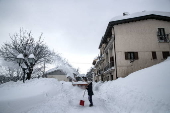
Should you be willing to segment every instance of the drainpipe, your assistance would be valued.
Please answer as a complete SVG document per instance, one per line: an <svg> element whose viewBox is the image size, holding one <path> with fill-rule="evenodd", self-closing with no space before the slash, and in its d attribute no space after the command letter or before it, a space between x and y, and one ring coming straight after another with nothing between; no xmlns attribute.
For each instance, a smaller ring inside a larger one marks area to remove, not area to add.
<svg viewBox="0 0 170 113"><path fill-rule="evenodd" d="M116 54L115 41L115 33L114 28L113 26L114 36L114 52L115 60L115 64L116 70L115 68L116 73L115 71L116 75L116 80L118 78L117 75L117 65L116 58Z"/></svg>
<svg viewBox="0 0 170 113"><path fill-rule="evenodd" d="M168 37L169 41L169 52L170 50L170 39L169 38L170 32L167 37Z"/></svg>

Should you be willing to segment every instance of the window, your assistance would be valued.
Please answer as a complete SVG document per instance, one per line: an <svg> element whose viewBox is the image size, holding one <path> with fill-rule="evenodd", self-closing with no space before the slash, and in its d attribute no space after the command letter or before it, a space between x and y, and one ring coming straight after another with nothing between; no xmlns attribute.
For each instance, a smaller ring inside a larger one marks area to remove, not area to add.
<svg viewBox="0 0 170 113"><path fill-rule="evenodd" d="M158 36L165 36L166 34L165 33L165 29L163 28L158 28Z"/></svg>
<svg viewBox="0 0 170 113"><path fill-rule="evenodd" d="M112 57L114 56L110 57L110 67L114 67L114 57Z"/></svg>
<svg viewBox="0 0 170 113"><path fill-rule="evenodd" d="M163 58L166 59L167 59L168 55L169 57L170 55L169 51L163 51L162 54L163 54Z"/></svg>
<svg viewBox="0 0 170 113"><path fill-rule="evenodd" d="M152 57L153 59L157 59L157 57L156 52L152 52Z"/></svg>
<svg viewBox="0 0 170 113"><path fill-rule="evenodd" d="M138 52L125 52L125 60L129 60L133 61L138 59Z"/></svg>
<svg viewBox="0 0 170 113"><path fill-rule="evenodd" d="M169 35L165 34L165 29L163 28L158 28L158 30L157 34L159 42L169 42L168 36Z"/></svg>
<svg viewBox="0 0 170 113"><path fill-rule="evenodd" d="M111 75L111 80L113 80L113 75Z"/></svg>

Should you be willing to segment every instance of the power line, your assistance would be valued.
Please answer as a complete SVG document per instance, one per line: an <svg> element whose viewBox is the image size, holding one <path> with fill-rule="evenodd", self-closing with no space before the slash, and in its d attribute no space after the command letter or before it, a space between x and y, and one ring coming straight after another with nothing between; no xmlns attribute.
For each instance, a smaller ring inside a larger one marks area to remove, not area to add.
<svg viewBox="0 0 170 113"><path fill-rule="evenodd" d="M75 62L71 62L69 63L80 64L93 64L91 63L81 63Z"/></svg>

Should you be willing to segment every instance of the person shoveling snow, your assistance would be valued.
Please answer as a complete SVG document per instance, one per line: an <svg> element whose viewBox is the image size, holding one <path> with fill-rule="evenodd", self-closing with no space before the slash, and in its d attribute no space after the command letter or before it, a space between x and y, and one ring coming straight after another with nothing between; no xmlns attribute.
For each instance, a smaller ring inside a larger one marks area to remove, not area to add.
<svg viewBox="0 0 170 113"><path fill-rule="evenodd" d="M90 82L86 88L88 92L88 99L90 103L89 107L93 106L92 97L92 95L94 95L92 87L92 82Z"/></svg>

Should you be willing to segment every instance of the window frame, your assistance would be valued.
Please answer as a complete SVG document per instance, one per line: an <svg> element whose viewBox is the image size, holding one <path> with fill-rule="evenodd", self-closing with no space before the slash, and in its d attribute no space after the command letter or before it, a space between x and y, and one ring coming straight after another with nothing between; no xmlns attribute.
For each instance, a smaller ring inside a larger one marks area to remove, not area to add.
<svg viewBox="0 0 170 113"><path fill-rule="evenodd" d="M134 60L138 60L138 52L125 52L125 60L129 60L133 62Z"/></svg>
<svg viewBox="0 0 170 113"><path fill-rule="evenodd" d="M165 32L165 28L158 28L158 36L165 36L166 35Z"/></svg>
<svg viewBox="0 0 170 113"><path fill-rule="evenodd" d="M168 36L165 32L165 28L158 28L157 34L158 38L158 41L161 42L169 42Z"/></svg>

